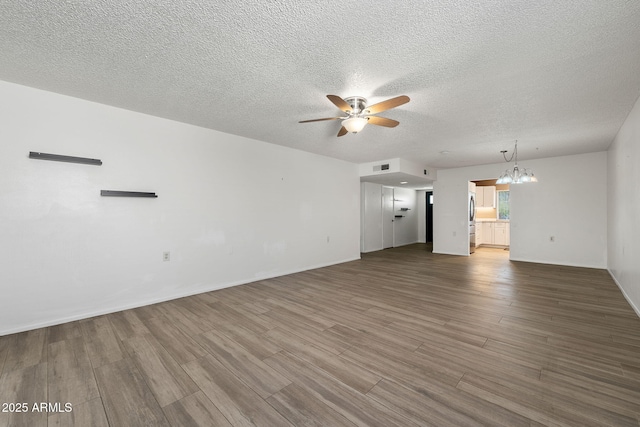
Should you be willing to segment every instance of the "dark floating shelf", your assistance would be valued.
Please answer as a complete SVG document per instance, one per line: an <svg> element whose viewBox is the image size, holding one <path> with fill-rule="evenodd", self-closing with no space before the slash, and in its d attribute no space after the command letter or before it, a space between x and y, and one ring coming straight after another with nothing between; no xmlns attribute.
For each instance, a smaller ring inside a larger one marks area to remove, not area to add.
<svg viewBox="0 0 640 427"><path fill-rule="evenodd" d="M395 218L402 218L405 216L403 215L395 215Z"/></svg>
<svg viewBox="0 0 640 427"><path fill-rule="evenodd" d="M29 158L36 159L55 161L63 162L84 164L95 165L102 165L102 161L99 159L86 158L61 155L47 153L35 152L29 152Z"/></svg>
<svg viewBox="0 0 640 427"><path fill-rule="evenodd" d="M101 196L108 197L131 197L154 198L159 197L153 192L143 192L123 191L105 190L101 190Z"/></svg>

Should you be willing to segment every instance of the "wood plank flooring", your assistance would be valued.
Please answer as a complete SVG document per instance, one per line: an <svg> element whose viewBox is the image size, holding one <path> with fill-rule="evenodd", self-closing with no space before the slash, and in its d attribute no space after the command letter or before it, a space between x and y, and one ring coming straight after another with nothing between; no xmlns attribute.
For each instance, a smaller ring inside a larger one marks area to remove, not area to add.
<svg viewBox="0 0 640 427"><path fill-rule="evenodd" d="M480 247L470 258L432 254L426 245L417 244L363 255L362 260L263 281L71 323L0 337L0 402L7 411L10 404L27 403L27 412L0 412L0 426L405 426L640 426L640 321L605 270L510 262L506 250ZM41 402L61 405L37 411ZM72 404L72 412L64 412L66 402Z"/></svg>

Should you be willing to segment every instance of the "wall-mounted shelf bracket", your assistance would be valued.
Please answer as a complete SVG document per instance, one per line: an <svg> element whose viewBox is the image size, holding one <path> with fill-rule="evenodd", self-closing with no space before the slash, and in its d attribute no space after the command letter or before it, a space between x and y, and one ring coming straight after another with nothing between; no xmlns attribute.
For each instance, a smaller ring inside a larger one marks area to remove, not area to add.
<svg viewBox="0 0 640 427"><path fill-rule="evenodd" d="M102 165L102 161L99 159L86 158L46 153L36 152L29 152L29 158L36 159L55 161L63 162L84 164L93 165Z"/></svg>
<svg viewBox="0 0 640 427"><path fill-rule="evenodd" d="M153 192L143 192L123 191L105 190L101 190L101 196L108 197L131 197L154 198L159 197Z"/></svg>

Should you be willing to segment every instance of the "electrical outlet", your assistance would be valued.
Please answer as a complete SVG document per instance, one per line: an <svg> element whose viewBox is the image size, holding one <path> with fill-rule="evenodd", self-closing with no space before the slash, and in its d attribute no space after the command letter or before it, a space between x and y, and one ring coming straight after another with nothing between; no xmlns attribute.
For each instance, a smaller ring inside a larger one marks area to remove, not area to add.
<svg viewBox="0 0 640 427"><path fill-rule="evenodd" d="M170 261L170 252L166 251L167 252L163 252L163 261L168 262L166 261Z"/></svg>

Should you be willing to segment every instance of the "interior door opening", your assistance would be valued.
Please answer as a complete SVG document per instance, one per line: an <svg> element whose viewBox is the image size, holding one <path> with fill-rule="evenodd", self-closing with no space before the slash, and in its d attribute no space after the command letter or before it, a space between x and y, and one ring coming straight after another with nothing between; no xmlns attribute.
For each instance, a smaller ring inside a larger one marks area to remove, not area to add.
<svg viewBox="0 0 640 427"><path fill-rule="evenodd" d="M426 205L426 234L425 239L426 243L433 243L433 191L427 191L426 194L426 201L425 199Z"/></svg>
<svg viewBox="0 0 640 427"><path fill-rule="evenodd" d="M476 203L475 227L476 235L476 247L489 248L493 250L503 249L510 257L511 235L510 188L509 184L497 184L495 179L485 179L472 181L475 185Z"/></svg>

